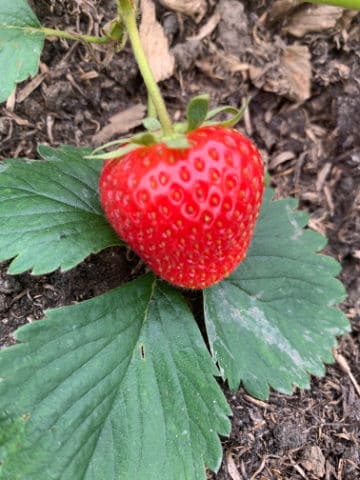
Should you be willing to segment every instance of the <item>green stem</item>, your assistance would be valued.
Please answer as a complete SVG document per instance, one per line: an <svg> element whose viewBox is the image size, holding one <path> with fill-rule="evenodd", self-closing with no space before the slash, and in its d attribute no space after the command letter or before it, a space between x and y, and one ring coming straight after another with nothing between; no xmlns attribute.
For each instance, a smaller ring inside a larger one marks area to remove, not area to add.
<svg viewBox="0 0 360 480"><path fill-rule="evenodd" d="M105 36L99 37L80 34L67 32L66 31L58 30L53 29L44 27L40 27L39 29L31 29L35 31L40 31L46 35L46 36L66 39L100 44L108 43L112 40Z"/></svg>
<svg viewBox="0 0 360 480"><path fill-rule="evenodd" d="M134 7L131 0L118 0L118 7L127 30L134 54L135 58L152 102L156 110L165 135L169 136L173 134L173 127L165 103L150 67L143 48L136 22L136 16Z"/></svg>
<svg viewBox="0 0 360 480"><path fill-rule="evenodd" d="M332 5L355 10L360 10L360 0L306 0L312 3L323 4Z"/></svg>
<svg viewBox="0 0 360 480"><path fill-rule="evenodd" d="M148 111L147 116L150 118L157 118L157 112L151 97L152 96L148 95Z"/></svg>

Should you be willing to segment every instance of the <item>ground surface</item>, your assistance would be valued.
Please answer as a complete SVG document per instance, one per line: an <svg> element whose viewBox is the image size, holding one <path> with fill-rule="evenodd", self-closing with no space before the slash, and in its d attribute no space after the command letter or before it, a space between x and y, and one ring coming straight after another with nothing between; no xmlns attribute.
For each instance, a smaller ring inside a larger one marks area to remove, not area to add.
<svg viewBox="0 0 360 480"><path fill-rule="evenodd" d="M347 368L360 383L360 138L359 121L360 99L360 17L324 11L320 16L302 9L288 10L289 1L278 2L225 0L219 1L198 2L204 7L202 19L194 19L157 5L157 16L164 28L176 57L175 73L161 85L172 114L180 118L190 96L205 92L209 93L213 104L231 104L237 106L250 94L253 101L241 127L258 144L264 155L277 196L295 196L300 199L300 207L310 212L312 228L328 236L327 253L340 260L343 267L341 276L349 295L341 307L353 323L353 332L341 339L339 350L346 364L329 366L325 379L313 379L311 391L296 391L291 397L273 393L267 404L245 396L243 390L233 395L225 390L234 412L231 437L224 441L224 463L218 475L208 473L211 480L327 479L360 480L360 399ZM102 49L91 50L82 45L53 40L47 42L42 58L40 77L31 94L24 83L18 89L18 102L0 108L0 157L37 157L36 144L95 144L96 134L107 135L102 129L114 115L132 106L146 102L145 91L128 49L111 58ZM87 259L83 265L65 274L56 273L42 277L33 277L28 274L12 277L6 276L6 264L0 268L0 346L12 343L11 334L19 325L41 318L45 309L89 298L132 278L138 260L119 247ZM45 26L71 29L93 34L113 15L113 1L38 0L34 9ZM275 5L271 11L266 9L266 3ZM306 31L312 23L315 31Z"/></svg>

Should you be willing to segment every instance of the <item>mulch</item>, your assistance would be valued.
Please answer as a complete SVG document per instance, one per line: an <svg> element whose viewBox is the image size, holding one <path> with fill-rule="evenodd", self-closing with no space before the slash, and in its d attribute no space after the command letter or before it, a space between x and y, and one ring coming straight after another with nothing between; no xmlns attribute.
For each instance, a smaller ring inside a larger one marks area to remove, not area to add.
<svg viewBox="0 0 360 480"><path fill-rule="evenodd" d="M223 0L217 2L209 0L202 20L175 13L157 2L157 17L164 29L176 59L174 75L160 84L172 115L176 118L182 117L189 98L199 93L209 93L213 105L230 104L239 107L249 96L253 99L240 127L255 141L263 153L277 197L294 196L299 199L299 206L310 213L310 227L328 237L329 242L324 252L342 263L341 279L349 293L341 308L353 324L352 333L341 338L337 352L339 361L327 369L326 378L312 378L311 391L297 390L291 395L272 393L268 401L263 402L250 397L242 390L234 393L223 387L233 411L231 436L223 441L224 459L220 472L207 474L210 480L304 480L360 480L360 396L357 390L360 379L360 132L359 125L360 95L360 16L337 14L335 23L315 26L313 31L294 32L293 17L299 26L307 12L301 7L293 8L283 15L286 2ZM109 54L101 47L89 48L81 44L52 39L46 42L36 83L18 86L17 101L0 106L0 158L17 157L36 158L38 143L85 145L94 143L94 138L114 116L134 105L146 103L146 94L128 46L118 55ZM90 298L133 278L137 270L138 258L121 248L114 248L92 256L71 272L32 277L29 273L12 277L6 274L6 263L0 267L0 346L13 344L11 333L21 325L42 318L44 309ZM40 0L32 3L39 18L46 26L96 34L102 25L114 15L114 1Z"/></svg>

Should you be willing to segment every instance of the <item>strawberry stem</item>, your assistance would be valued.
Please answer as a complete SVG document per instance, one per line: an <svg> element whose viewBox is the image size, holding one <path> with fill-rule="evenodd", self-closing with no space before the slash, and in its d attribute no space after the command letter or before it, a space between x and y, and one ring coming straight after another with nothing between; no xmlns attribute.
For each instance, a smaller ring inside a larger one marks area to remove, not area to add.
<svg viewBox="0 0 360 480"><path fill-rule="evenodd" d="M173 135L173 127L165 103L150 67L143 48L136 21L136 16L134 2L130 0L118 0L118 10L123 20L127 30L134 54L135 58L152 102L155 108L164 133L167 137Z"/></svg>
<svg viewBox="0 0 360 480"><path fill-rule="evenodd" d="M148 117L151 118L157 118L157 112L151 97L149 94L148 99Z"/></svg>

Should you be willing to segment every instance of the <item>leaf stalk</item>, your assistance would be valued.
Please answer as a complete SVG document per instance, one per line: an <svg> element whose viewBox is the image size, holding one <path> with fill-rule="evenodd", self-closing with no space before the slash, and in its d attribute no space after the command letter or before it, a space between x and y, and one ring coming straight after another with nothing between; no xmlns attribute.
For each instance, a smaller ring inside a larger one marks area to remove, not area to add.
<svg viewBox="0 0 360 480"><path fill-rule="evenodd" d="M312 3L319 4L323 4L336 6L354 10L360 10L360 0L306 0Z"/></svg>
<svg viewBox="0 0 360 480"><path fill-rule="evenodd" d="M55 37L59 38L85 42L92 43L103 44L108 43L112 41L111 39L105 36L100 37L80 34L76 33L72 33L65 31L53 29L41 26L39 29L33 29L31 30L39 31L43 33L48 37Z"/></svg>

